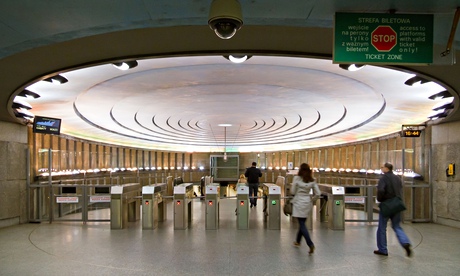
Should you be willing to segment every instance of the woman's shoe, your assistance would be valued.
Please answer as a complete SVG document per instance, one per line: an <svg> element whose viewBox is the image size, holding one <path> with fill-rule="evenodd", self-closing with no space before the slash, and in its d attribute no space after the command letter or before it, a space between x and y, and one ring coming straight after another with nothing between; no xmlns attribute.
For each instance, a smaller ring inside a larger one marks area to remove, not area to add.
<svg viewBox="0 0 460 276"><path fill-rule="evenodd" d="M301 244L297 242L294 241L293 246L296 247L300 247Z"/></svg>
<svg viewBox="0 0 460 276"><path fill-rule="evenodd" d="M310 249L308 253L311 254L313 254L315 250L315 246L309 246Z"/></svg>

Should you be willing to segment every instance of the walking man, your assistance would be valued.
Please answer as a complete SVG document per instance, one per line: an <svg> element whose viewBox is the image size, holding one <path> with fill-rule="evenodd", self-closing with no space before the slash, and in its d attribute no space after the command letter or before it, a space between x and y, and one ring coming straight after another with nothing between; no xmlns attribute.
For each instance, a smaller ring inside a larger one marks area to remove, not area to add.
<svg viewBox="0 0 460 276"><path fill-rule="evenodd" d="M258 193L259 179L262 175L261 171L257 168L256 167L256 162L252 162L252 166L246 169L245 175L247 178L247 180L249 188L249 193L250 201L251 205L250 206L251 208L257 206L257 199Z"/></svg>
<svg viewBox="0 0 460 276"><path fill-rule="evenodd" d="M379 222L376 237L378 250L374 250L374 254L388 256L387 241L387 237L386 232L388 220L390 219L392 224L393 229L401 246L405 249L407 257L411 257L412 253L410 241L409 239L400 225L401 219L401 211L390 217L384 217L381 211L379 213ZM380 203L397 196L402 198L402 182L400 178L393 173L393 165L389 163L385 163L382 168L383 175L378 182L377 199Z"/></svg>

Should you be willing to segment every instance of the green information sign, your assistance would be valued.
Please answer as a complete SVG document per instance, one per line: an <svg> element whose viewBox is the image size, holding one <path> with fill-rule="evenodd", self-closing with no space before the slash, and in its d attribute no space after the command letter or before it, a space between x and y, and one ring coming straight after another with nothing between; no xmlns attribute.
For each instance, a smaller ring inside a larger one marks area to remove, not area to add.
<svg viewBox="0 0 460 276"><path fill-rule="evenodd" d="M335 17L333 63L376 64L429 64L433 62L433 15L421 14L389 14L355 13L336 13Z"/></svg>

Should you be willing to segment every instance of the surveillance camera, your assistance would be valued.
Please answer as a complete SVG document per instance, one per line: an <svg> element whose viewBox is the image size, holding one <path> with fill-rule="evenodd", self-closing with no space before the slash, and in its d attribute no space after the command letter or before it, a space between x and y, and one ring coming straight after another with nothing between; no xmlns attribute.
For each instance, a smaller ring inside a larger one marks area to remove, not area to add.
<svg viewBox="0 0 460 276"><path fill-rule="evenodd" d="M209 16L208 24L218 37L222 39L229 39L234 36L236 32L240 29L243 24L241 7L239 2L236 0L214 0L211 5Z"/></svg>

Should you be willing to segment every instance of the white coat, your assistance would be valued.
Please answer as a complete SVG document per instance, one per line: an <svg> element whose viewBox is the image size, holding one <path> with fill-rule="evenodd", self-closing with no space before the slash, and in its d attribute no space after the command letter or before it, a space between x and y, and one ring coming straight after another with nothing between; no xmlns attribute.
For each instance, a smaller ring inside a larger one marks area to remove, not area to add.
<svg viewBox="0 0 460 276"><path fill-rule="evenodd" d="M310 193L311 189L316 197L320 196L321 193L318 186L316 182L311 182L305 183L300 176L294 176L291 188L291 193L295 196L292 200L293 208L292 217L304 218L308 218L312 208L312 201Z"/></svg>

